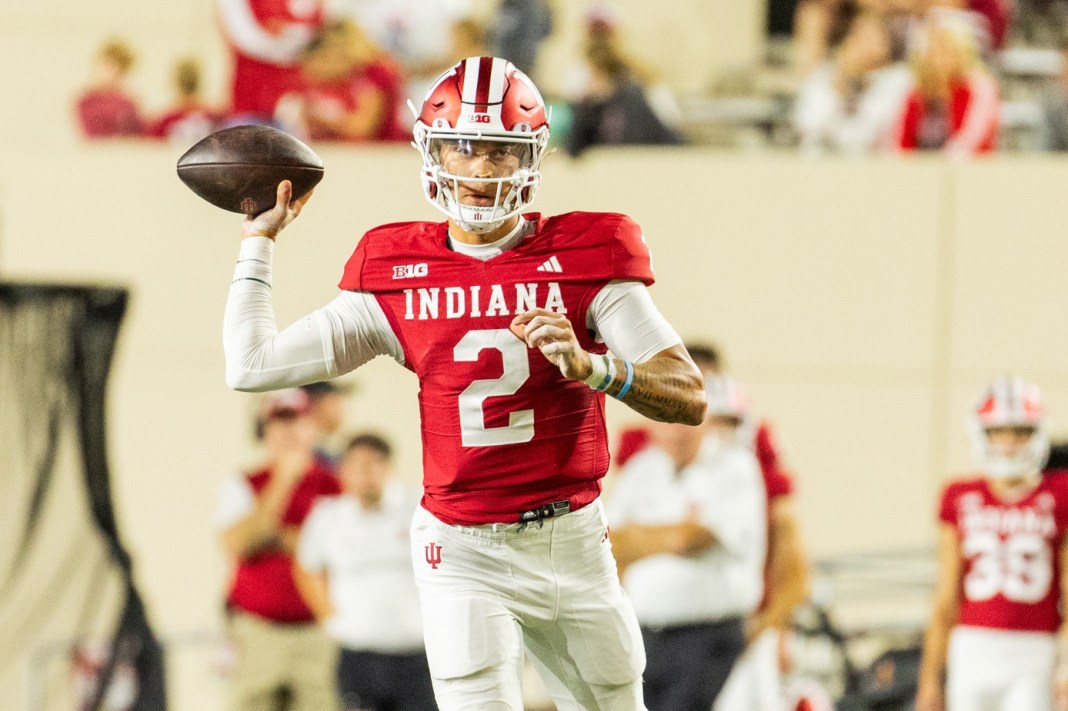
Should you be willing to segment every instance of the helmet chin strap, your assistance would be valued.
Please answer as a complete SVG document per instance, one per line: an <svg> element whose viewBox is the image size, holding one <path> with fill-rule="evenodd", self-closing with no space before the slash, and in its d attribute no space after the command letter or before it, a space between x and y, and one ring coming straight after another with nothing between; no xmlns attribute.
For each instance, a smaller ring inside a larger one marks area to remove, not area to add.
<svg viewBox="0 0 1068 711"><path fill-rule="evenodd" d="M499 207L480 207L460 205L458 211L460 216L455 220L465 231L475 234L486 234L499 227L505 220L504 211ZM476 221L468 219L475 214L480 214L486 216Z"/></svg>

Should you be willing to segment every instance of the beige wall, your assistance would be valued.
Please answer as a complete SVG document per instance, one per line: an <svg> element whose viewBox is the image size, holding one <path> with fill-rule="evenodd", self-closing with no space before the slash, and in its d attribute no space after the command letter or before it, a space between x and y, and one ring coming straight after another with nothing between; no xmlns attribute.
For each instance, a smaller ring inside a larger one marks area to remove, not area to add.
<svg viewBox="0 0 1068 711"><path fill-rule="evenodd" d="M975 391L997 372L1013 369L1040 382L1049 397L1055 422L1068 423L1068 340L1060 326L1068 306L1062 275L1068 245L1060 234L1068 212L1058 188L1068 176L1068 163L1047 159L1000 159L976 165L952 165L935 160L811 162L790 157L728 155L698 151L597 153L581 163L553 155L537 207L546 212L586 209L627 211L644 226L658 274L653 297L684 337L715 339L725 347L732 370L751 385L758 409L776 423L800 480L799 506L805 535L815 556L929 544L935 492L946 473L969 466L962 414ZM125 284L133 290L132 306L121 335L109 400L110 446L118 510L154 620L165 636L215 628L226 571L210 521L220 479L255 457L248 421L253 398L225 388L220 342L221 314L236 248L239 219L195 198L174 176L175 148L118 144L51 149L5 146L0 153L0 266L6 278ZM378 223L408 218L437 219L416 188L416 157L409 149L322 149L328 172L307 212L286 233L278 248L275 295L280 320L288 323L331 297L343 262L362 230ZM404 476L419 477L419 441L413 377L381 358L352 376L360 388L349 413L352 428L374 426L398 441ZM613 430L636 416L614 402L609 411Z"/></svg>

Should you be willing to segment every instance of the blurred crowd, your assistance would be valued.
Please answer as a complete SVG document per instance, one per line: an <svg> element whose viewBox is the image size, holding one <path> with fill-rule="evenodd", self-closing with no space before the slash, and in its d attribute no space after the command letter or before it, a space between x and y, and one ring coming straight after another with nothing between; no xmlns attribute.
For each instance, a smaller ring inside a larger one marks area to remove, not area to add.
<svg viewBox="0 0 1068 711"><path fill-rule="evenodd" d="M581 41L571 61L548 83L539 77L539 53L556 30L549 0L500 0L491 14L475 15L468 0L343 1L280 4L264 0L217 0L220 31L231 57L228 98L219 104L205 100L200 62L194 57L181 58L173 64L171 104L154 115L144 111L128 80L137 63L133 48L120 38L106 41L95 56L92 80L76 100L77 122L86 138L150 137L187 145L217 129L245 123L268 123L311 141L408 142L413 118L406 102L419 99L438 74L464 57L486 54L506 57L540 83L554 87L554 141L574 157L597 145L676 145L703 141L683 106L716 101L714 88L704 96L679 97L660 71L629 49L640 40L640 28L626 27L619 9L609 1L595 0L584 9ZM1063 57L1065 16L1058 3L1029 0L770 0L770 17L788 15L788 54L785 71L771 59L751 73L786 73L775 92L776 109L752 123L776 126L777 144L797 147L805 153L861 154L936 150L963 157L1003 149L1068 150L1068 71ZM1013 97L1016 66L1023 62L1027 88L1025 102ZM1007 146L1001 139L1006 131L1022 124L1030 139Z"/></svg>

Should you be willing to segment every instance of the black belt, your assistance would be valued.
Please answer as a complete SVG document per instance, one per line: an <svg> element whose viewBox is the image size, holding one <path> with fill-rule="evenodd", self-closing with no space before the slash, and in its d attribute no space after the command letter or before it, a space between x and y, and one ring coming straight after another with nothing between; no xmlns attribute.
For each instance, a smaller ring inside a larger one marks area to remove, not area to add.
<svg viewBox="0 0 1068 711"><path fill-rule="evenodd" d="M544 505L521 513L519 521L525 524L541 521L545 519L563 515L571 511L570 500L561 500Z"/></svg>

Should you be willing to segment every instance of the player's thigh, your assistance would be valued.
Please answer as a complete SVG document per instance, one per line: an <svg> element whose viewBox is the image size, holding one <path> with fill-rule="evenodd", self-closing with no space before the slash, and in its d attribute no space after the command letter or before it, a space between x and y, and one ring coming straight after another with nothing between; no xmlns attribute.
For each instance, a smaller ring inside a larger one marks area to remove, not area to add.
<svg viewBox="0 0 1068 711"><path fill-rule="evenodd" d="M582 678L590 684L613 686L623 685L640 678L646 664L646 654L635 612L619 581L616 565L610 543L604 535L607 527L600 501L590 505L590 514L558 541L554 533L553 569L560 587L560 607L557 619L557 626L566 639L567 648Z"/></svg>
<svg viewBox="0 0 1068 711"><path fill-rule="evenodd" d="M521 673L522 652L517 653L497 664L483 668L468 675L445 678L433 677L432 682L437 706L440 711L523 711L524 707L522 695Z"/></svg>
<svg viewBox="0 0 1068 711"><path fill-rule="evenodd" d="M462 678L504 664L522 655L522 643L514 610L515 587L507 561L500 548L467 536L452 533L427 514L417 513L411 530L413 563L420 598L426 655L432 677L436 679Z"/></svg>
<svg viewBox="0 0 1068 711"><path fill-rule="evenodd" d="M1004 695L1000 711L1050 711L1053 707L1053 681L1052 674L1048 676L1030 675L1019 678L1011 684Z"/></svg>

